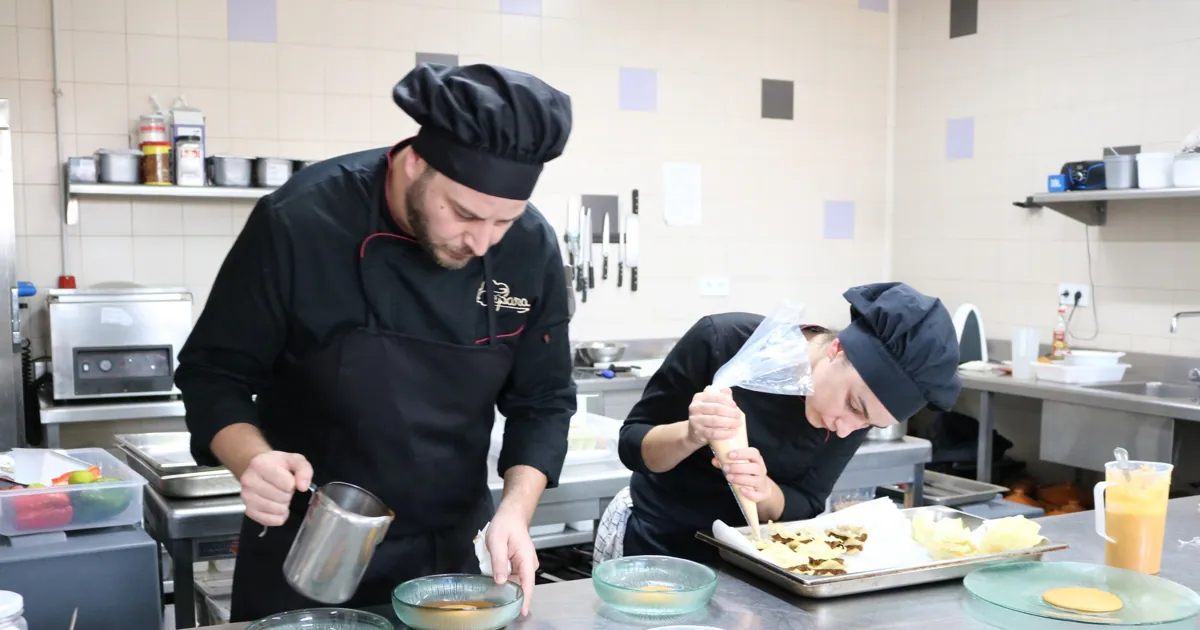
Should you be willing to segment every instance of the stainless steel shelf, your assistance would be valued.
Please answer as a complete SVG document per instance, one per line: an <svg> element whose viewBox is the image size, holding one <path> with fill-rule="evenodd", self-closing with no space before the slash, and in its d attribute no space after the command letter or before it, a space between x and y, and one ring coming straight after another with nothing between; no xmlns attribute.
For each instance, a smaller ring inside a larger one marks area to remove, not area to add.
<svg viewBox="0 0 1200 630"><path fill-rule="evenodd" d="M214 200L257 199L273 192L275 188L240 188L207 186L201 187L111 184L68 183L68 196L80 198L89 197L135 197L209 199Z"/></svg>
<svg viewBox="0 0 1200 630"><path fill-rule="evenodd" d="M175 398L133 402L127 401L106 401L102 400L81 404L57 404L43 392L39 397L41 421L43 425L54 425L91 422L169 418L182 418L186 415L182 399Z"/></svg>
<svg viewBox="0 0 1200 630"><path fill-rule="evenodd" d="M1105 225L1107 216L1107 207L1109 202L1132 202L1161 199L1200 199L1200 187L1184 188L1101 190L1059 192L1055 193L1039 193L1028 197L1022 202L1013 202L1017 206L1029 209L1048 208L1088 225L1095 226Z"/></svg>

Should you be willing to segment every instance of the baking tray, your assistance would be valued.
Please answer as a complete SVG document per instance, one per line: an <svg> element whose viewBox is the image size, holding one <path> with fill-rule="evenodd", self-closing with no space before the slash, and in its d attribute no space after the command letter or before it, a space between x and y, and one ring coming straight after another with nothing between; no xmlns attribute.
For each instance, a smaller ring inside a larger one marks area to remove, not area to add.
<svg viewBox="0 0 1200 630"><path fill-rule="evenodd" d="M722 558L734 565L797 595L809 598L822 599L872 592L962 578L979 568L1016 561L1038 561L1045 553L1069 548L1067 544L1057 544L1047 541L1035 548L940 561L909 567L863 572L838 576L813 577L794 574L763 559L746 553L722 542L703 532L697 532L696 538L717 548ZM972 531L986 520L952 508L941 506L927 506L901 510L910 520L921 514L931 514L935 521L947 518L959 518ZM736 530L744 534L750 532L746 526Z"/></svg>
<svg viewBox="0 0 1200 630"><path fill-rule="evenodd" d="M923 495L926 504L951 507L991 501L997 495L1008 493L1010 488L932 471L925 471ZM896 485L886 485L880 487L884 494L893 497L904 497L905 490Z"/></svg>
<svg viewBox="0 0 1200 630"><path fill-rule="evenodd" d="M238 481L230 471L223 467L206 467L197 465L190 452L190 434L186 432L123 434L114 436L117 444L127 455L127 464L147 480L150 485L165 496L175 498L198 498L239 494L241 489Z"/></svg>
<svg viewBox="0 0 1200 630"><path fill-rule="evenodd" d="M190 432L162 432L161 433L119 434L113 437L118 446L157 470L164 472L191 472L206 469L197 465L190 451Z"/></svg>

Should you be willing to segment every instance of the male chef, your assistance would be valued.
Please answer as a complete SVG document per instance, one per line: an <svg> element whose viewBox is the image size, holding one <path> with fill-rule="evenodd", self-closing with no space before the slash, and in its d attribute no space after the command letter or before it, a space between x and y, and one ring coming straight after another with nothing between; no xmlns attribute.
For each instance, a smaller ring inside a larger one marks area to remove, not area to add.
<svg viewBox="0 0 1200 630"><path fill-rule="evenodd" d="M569 420L575 409L563 264L552 227L528 201L545 163L561 155L573 125L570 98L531 75L488 65L449 67L425 64L413 69L393 89L395 103L421 126L417 135L394 146L334 158L306 168L257 204L216 277L207 304L180 355L176 381L183 394L194 457L201 465L225 464L240 480L246 509L233 585L232 621L244 621L318 604L292 590L280 570L305 513L310 485L344 481L371 491L396 514L349 607L388 604L392 588L411 578L439 573L480 572L471 540L490 519L486 543L498 583L508 579L509 565L524 589L527 614L538 561L527 528L543 489L556 485L566 453ZM504 482L503 499L494 507L487 486L487 458L496 405L507 420L498 467Z"/></svg>

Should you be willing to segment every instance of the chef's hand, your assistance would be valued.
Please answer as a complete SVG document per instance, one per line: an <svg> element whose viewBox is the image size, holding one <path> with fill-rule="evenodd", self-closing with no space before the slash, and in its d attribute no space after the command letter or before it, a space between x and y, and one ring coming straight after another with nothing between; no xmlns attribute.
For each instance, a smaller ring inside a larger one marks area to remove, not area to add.
<svg viewBox="0 0 1200 630"><path fill-rule="evenodd" d="M735 437L738 429L743 423L742 414L733 399L730 388L717 388L709 385L705 390L694 395L692 403L689 405L688 438L693 445L701 446L715 440L723 440Z"/></svg>
<svg viewBox="0 0 1200 630"><path fill-rule="evenodd" d="M535 578L539 563L534 545L529 533L529 522L515 511L498 510L489 524L486 545L491 557L494 578L497 584L502 584L510 578L508 568L510 563L523 592L523 602L522 615L528 615L535 584Z"/></svg>
<svg viewBox="0 0 1200 630"><path fill-rule="evenodd" d="M311 486L313 471L311 465L303 455L278 451L270 451L254 456L241 477L241 496L246 508L245 515L263 526L282 526L289 516L290 503L294 492L308 490Z"/></svg>
<svg viewBox="0 0 1200 630"><path fill-rule="evenodd" d="M765 464L761 455L756 448L749 447L744 449L739 449L729 452L730 464L723 466L717 458L712 458L712 464L716 467L722 469L728 482L739 489L743 496L756 503L762 502L772 495L772 484L767 475Z"/></svg>

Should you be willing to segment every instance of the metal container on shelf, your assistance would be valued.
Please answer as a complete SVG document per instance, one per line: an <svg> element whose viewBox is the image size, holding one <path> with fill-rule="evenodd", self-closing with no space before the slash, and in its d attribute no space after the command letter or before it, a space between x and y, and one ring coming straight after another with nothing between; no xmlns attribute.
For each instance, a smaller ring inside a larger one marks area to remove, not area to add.
<svg viewBox="0 0 1200 630"><path fill-rule="evenodd" d="M254 181L256 186L270 188L282 186L293 175L294 163L290 159L271 157L260 157L255 159L254 170Z"/></svg>
<svg viewBox="0 0 1200 630"><path fill-rule="evenodd" d="M143 153L139 150L121 149L100 149L95 154L98 165L98 177L100 182L114 184L136 184L140 182L140 177Z"/></svg>
<svg viewBox="0 0 1200 630"><path fill-rule="evenodd" d="M225 155L215 155L208 158L207 163L209 179L215 187L250 187L252 183L252 166L253 158L248 157Z"/></svg>

